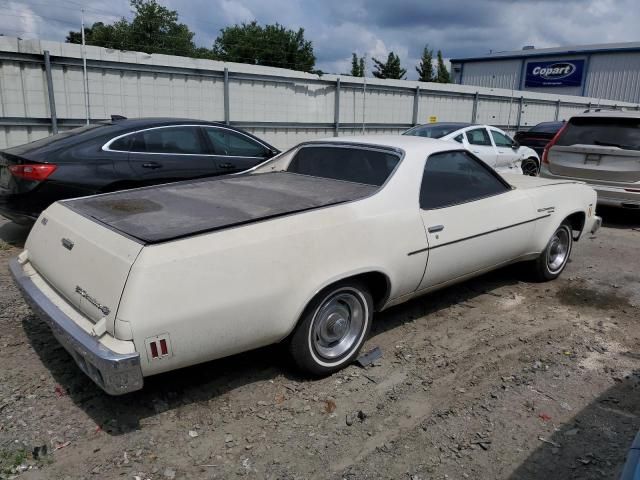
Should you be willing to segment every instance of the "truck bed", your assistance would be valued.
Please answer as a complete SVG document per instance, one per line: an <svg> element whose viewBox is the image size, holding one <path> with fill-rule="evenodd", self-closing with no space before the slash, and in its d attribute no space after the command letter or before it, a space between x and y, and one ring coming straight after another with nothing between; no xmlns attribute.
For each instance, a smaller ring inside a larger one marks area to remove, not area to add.
<svg viewBox="0 0 640 480"><path fill-rule="evenodd" d="M144 244L153 244L313 209L360 199L370 195L379 188L374 186L284 172L260 173L167 184L64 201L65 206L110 228L126 235Z"/></svg>

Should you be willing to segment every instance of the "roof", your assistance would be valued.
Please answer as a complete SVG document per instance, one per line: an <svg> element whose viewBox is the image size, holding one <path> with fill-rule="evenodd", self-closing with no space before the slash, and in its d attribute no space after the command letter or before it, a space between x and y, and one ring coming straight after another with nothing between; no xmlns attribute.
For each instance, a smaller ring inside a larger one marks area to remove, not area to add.
<svg viewBox="0 0 640 480"><path fill-rule="evenodd" d="M521 50L496 52L488 54L469 57L458 58L449 60L453 63L457 62L476 61L484 61L530 57L562 56L598 53L611 53L640 52L640 42L624 42L622 43L614 43L564 46L549 48L537 48Z"/></svg>
<svg viewBox="0 0 640 480"><path fill-rule="evenodd" d="M586 111L582 113L572 115L572 117L591 117L614 118L633 118L640 119L640 111L632 111L610 110L612 109L607 110L603 110L593 111Z"/></svg>
<svg viewBox="0 0 640 480"><path fill-rule="evenodd" d="M125 129L141 127L148 127L168 125L179 124L214 125L223 125L222 123L191 119L170 117L143 117L139 118L129 118L118 120L109 120L104 123L116 126Z"/></svg>
<svg viewBox="0 0 640 480"><path fill-rule="evenodd" d="M407 152L415 150L427 153L433 153L445 150L451 150L451 146L450 142L438 139L414 136L402 135L361 135L359 136L354 136L332 137L305 142L302 144L333 143L375 146L390 148Z"/></svg>

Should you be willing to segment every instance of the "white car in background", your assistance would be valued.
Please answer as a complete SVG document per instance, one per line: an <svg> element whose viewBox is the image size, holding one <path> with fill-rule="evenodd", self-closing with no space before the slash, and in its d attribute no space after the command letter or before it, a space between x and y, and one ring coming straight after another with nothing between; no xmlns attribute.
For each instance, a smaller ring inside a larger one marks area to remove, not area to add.
<svg viewBox="0 0 640 480"><path fill-rule="evenodd" d="M540 160L538 154L531 148L520 145L501 130L492 126L467 123L447 123L441 122L415 126L402 134L405 135L418 136L458 142L490 166L500 173L521 173L525 175L536 176L540 170Z"/></svg>

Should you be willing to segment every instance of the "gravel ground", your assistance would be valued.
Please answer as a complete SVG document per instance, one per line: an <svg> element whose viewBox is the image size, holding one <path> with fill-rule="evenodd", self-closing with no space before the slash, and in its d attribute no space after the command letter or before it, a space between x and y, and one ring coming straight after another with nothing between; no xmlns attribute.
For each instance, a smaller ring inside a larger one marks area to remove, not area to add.
<svg viewBox="0 0 640 480"><path fill-rule="evenodd" d="M561 278L551 283L530 283L517 265L424 297L377 315L366 349L379 345L384 356L367 370L352 366L329 378L310 382L296 375L279 347L271 347L148 379L144 391L121 397L110 397L100 391L76 367L45 326L30 313L9 277L6 260L18 253L27 231L0 220L0 301L0 478L99 478L103 479L264 478L540 479L616 478L640 423L640 214L602 209L605 226L595 237L586 236L575 247L572 260Z"/></svg>

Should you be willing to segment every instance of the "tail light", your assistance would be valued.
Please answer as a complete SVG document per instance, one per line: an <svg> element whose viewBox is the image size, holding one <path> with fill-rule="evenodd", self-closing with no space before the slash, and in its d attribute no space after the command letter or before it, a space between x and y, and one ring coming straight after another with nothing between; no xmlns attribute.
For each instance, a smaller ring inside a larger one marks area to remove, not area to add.
<svg viewBox="0 0 640 480"><path fill-rule="evenodd" d="M565 122L561 128L544 148L542 157L541 162L548 165L549 164L548 155L549 151L556 143L566 128L567 128L568 122Z"/></svg>
<svg viewBox="0 0 640 480"><path fill-rule="evenodd" d="M52 164L23 164L21 165L12 165L8 166L9 171L16 177L32 181L43 181L48 177L56 170L57 166Z"/></svg>

